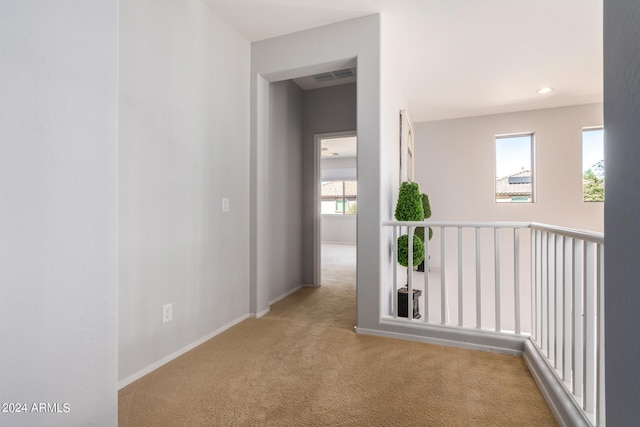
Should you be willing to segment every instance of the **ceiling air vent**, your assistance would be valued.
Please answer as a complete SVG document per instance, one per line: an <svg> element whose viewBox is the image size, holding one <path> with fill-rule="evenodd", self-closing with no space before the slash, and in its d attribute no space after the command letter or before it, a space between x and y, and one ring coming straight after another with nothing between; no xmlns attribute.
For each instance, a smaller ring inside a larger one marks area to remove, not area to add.
<svg viewBox="0 0 640 427"><path fill-rule="evenodd" d="M337 79L350 78L355 76L354 69L341 69L343 70L334 71L333 73L336 78Z"/></svg>
<svg viewBox="0 0 640 427"><path fill-rule="evenodd" d="M331 81L335 80L334 74L331 72L327 72L329 73L324 73L315 75L313 76L316 81L319 82L324 82Z"/></svg>
<svg viewBox="0 0 640 427"><path fill-rule="evenodd" d="M355 77L355 70L351 68L352 69L344 69L331 72L328 72L314 75L313 78L318 82L327 82L342 79L350 78Z"/></svg>

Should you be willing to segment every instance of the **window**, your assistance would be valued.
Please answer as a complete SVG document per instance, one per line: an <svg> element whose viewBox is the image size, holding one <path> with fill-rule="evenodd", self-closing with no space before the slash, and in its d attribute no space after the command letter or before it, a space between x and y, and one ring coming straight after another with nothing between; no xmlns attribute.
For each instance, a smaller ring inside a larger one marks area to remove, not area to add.
<svg viewBox="0 0 640 427"><path fill-rule="evenodd" d="M321 214L355 215L357 212L357 181L326 181L322 182L321 195Z"/></svg>
<svg viewBox="0 0 640 427"><path fill-rule="evenodd" d="M521 135L499 136L495 137L495 151L496 155L495 162L495 201L501 203L533 203L533 134L519 134Z"/></svg>
<svg viewBox="0 0 640 427"><path fill-rule="evenodd" d="M583 201L588 202L604 202L604 130L600 128L583 129L583 164L582 168L583 188Z"/></svg>

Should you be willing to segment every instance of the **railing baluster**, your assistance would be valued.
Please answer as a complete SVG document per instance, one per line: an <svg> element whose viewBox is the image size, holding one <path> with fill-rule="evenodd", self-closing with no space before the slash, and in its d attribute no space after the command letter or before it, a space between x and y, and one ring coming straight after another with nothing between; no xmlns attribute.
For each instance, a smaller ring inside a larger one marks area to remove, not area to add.
<svg viewBox="0 0 640 427"><path fill-rule="evenodd" d="M531 300L532 304L531 311L531 335L535 341L537 338L537 330L536 325L537 319L536 312L537 308L536 291L537 288L536 283L537 259L537 239L538 231L532 228L530 232L531 234L531 287Z"/></svg>
<svg viewBox="0 0 640 427"><path fill-rule="evenodd" d="M537 308L536 312L537 320L536 326L537 330L537 339L541 349L543 346L543 324L544 320L543 311L543 282L544 248L543 244L544 238L544 232L540 231L538 234L537 248L537 278L536 282L537 292L536 298Z"/></svg>
<svg viewBox="0 0 640 427"><path fill-rule="evenodd" d="M550 247L550 241L551 235L547 232L546 251L546 299L545 303L546 311L546 342L547 356L550 360L552 358L551 339L551 329L552 331L551 318L552 311L551 302L551 294L550 290L551 284L551 273L550 258L551 254Z"/></svg>
<svg viewBox="0 0 640 427"><path fill-rule="evenodd" d="M413 285L412 281L413 263L413 239L414 231L412 226L407 226L408 236L408 256L407 279L407 319L412 321L413 317Z"/></svg>
<svg viewBox="0 0 640 427"><path fill-rule="evenodd" d="M583 306L584 313L583 346L583 356L584 360L583 369L583 408L588 412L593 412L595 408L595 340L595 329L594 325L595 315L595 301L596 283L594 259L595 259L595 244L590 242L585 242L584 259Z"/></svg>
<svg viewBox="0 0 640 427"><path fill-rule="evenodd" d="M428 226L424 228L424 233L425 239L424 243L425 247L424 273L424 316L423 321L429 323L429 281L430 261L429 228Z"/></svg>
<svg viewBox="0 0 640 427"><path fill-rule="evenodd" d="M576 380L576 395L581 398L580 402L582 407L584 400L584 394L583 390L584 380L583 372L584 364L584 307L583 303L584 297L584 260L585 244L584 240L580 240L579 245L581 248L581 257L575 256L579 265L576 270L579 278L575 288L576 296L575 308L576 314L576 366L574 367Z"/></svg>
<svg viewBox="0 0 640 427"><path fill-rule="evenodd" d="M520 241L519 228L514 228L514 304L515 326L515 332L517 335L521 335L520 312L520 282L519 278L520 274Z"/></svg>
<svg viewBox="0 0 640 427"><path fill-rule="evenodd" d="M581 319L580 310L581 306L580 302L580 294L581 287L579 283L579 277L578 273L580 270L576 264L578 263L578 259L577 255L578 251L579 243L578 239L574 239L573 244L573 251L572 304L572 390L574 396L581 396L581 375L582 371L580 362L582 361L578 357L577 352L580 346L576 341L582 337L582 333L578 334L579 319ZM580 388L578 385L580 382Z"/></svg>
<svg viewBox="0 0 640 427"><path fill-rule="evenodd" d="M559 364L559 347L558 340L560 335L558 332L558 325L561 323L559 319L558 312L559 308L558 301L559 301L558 294L559 287L558 282L558 241L560 236L554 234L553 247L554 260L553 275L553 327L554 325L553 332L554 366L557 371Z"/></svg>
<svg viewBox="0 0 640 427"><path fill-rule="evenodd" d="M398 266L397 257L398 248L397 245L397 235L398 227L394 226L392 229L392 235L393 241L392 248L392 254L393 262L392 260L393 268L393 289L392 302L393 306L392 309L393 317L396 318L398 317L398 302L397 293L398 289L397 284L397 264Z"/></svg>
<svg viewBox="0 0 640 427"><path fill-rule="evenodd" d="M463 280L462 257L462 227L458 227L458 326L461 327L463 326Z"/></svg>
<svg viewBox="0 0 640 427"><path fill-rule="evenodd" d="M541 321L541 347L547 357L549 357L548 348L548 299L547 295L548 289L548 232L543 232L542 237L541 250L542 248L541 265Z"/></svg>
<svg viewBox="0 0 640 427"><path fill-rule="evenodd" d="M603 289L604 283L604 246L598 243L597 261L598 265L597 284L597 304L598 310L597 314L596 337L596 349L597 353L596 370L596 412L595 417L596 425L601 426L605 426L605 379L604 375L605 371L604 364L605 351L604 344L604 302L603 297L604 293Z"/></svg>
<svg viewBox="0 0 640 427"><path fill-rule="evenodd" d="M571 389L573 394L576 395L576 376L575 372L576 364L576 321L575 323L576 315L575 311L576 301L576 287L577 283L576 270L576 259L577 245L578 243L576 239L572 239L572 267L571 290L571 334L572 338L571 343Z"/></svg>
<svg viewBox="0 0 640 427"><path fill-rule="evenodd" d="M553 365L556 366L556 348L555 344L556 340L556 336L555 332L556 328L556 320L555 313L556 297L555 299L556 291L556 234L552 233L550 237L549 244L550 248L549 252L550 260L553 260L549 264L549 273L548 275L549 279L548 286L549 284L548 299L549 329L549 357L553 359Z"/></svg>
<svg viewBox="0 0 640 427"><path fill-rule="evenodd" d="M500 259L499 230L496 226L494 229L494 264L495 286L495 329L497 332L501 332L500 317L501 312L500 301Z"/></svg>
<svg viewBox="0 0 640 427"><path fill-rule="evenodd" d="M570 382L572 366L570 363L571 343L573 339L572 336L570 316L572 315L571 305L572 297L572 268L566 268L563 278L563 329L565 338L563 346L563 370L562 379L566 382ZM567 238L564 243L563 249L564 253L564 262L566 267L566 259L568 255L570 260L573 260L573 254L572 250L573 244L573 239Z"/></svg>
<svg viewBox="0 0 640 427"><path fill-rule="evenodd" d="M560 259L560 263L557 263L558 267L556 274L557 281L556 292L556 348L558 353L556 360L556 370L562 378L563 373L564 355L565 348L564 343L564 326L565 322L564 315L564 270L565 266L564 259L564 244L565 238L561 235L559 236L559 254L556 255L556 260Z"/></svg>
<svg viewBox="0 0 640 427"><path fill-rule="evenodd" d="M446 289L445 273L446 269L445 256L445 227L440 227L441 233L441 324L446 324Z"/></svg>
<svg viewBox="0 0 640 427"><path fill-rule="evenodd" d="M481 229L477 226L475 230L476 232L476 328L481 330L481 265L481 240L480 233Z"/></svg>

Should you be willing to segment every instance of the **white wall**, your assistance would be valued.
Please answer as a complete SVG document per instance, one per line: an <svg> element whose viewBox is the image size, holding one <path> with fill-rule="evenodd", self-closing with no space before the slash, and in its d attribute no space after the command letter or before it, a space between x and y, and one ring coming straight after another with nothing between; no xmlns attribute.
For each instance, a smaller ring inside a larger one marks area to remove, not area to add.
<svg viewBox="0 0 640 427"><path fill-rule="evenodd" d="M313 190L314 182L314 135L326 133L357 131L357 88L356 83L305 91L304 98L303 180L302 185L305 190L303 194L303 230L304 236L302 260L305 283L313 283L313 250L314 246L313 237L313 225L317 214L314 210ZM357 179L357 158L350 159L321 159L321 173L322 179L329 178L329 172L334 179L344 179L348 174L351 179ZM355 243L356 227L356 219L338 222L323 216L321 224L321 240L325 241L330 238L338 238L341 231L348 233L350 242ZM344 230L346 225L351 225L351 230Z"/></svg>
<svg viewBox="0 0 640 427"><path fill-rule="evenodd" d="M582 127L602 126L602 103L578 106L421 123L415 124L415 161L416 179L422 191L429 194L433 215L430 220L471 221L534 221L581 229L603 231L603 203L582 201ZM495 135L523 132L535 132L535 203L517 203L511 204L495 202Z"/></svg>
<svg viewBox="0 0 640 427"><path fill-rule="evenodd" d="M640 377L638 366L640 359L640 342L637 331L640 324L640 289L638 285L640 274L640 227L638 222L640 171L640 147L638 143L640 132L640 38L640 4L635 0L604 1L604 106L606 181L605 232L605 331L606 416L608 426L624 426L637 424L640 417L640 406L637 399L640 394Z"/></svg>
<svg viewBox="0 0 640 427"><path fill-rule="evenodd" d="M400 110L406 110L410 116L406 95L403 91L403 66L405 59L403 55L405 40L412 35L404 33L402 17L391 12L382 14L381 27L381 136L380 204L381 221L393 220L393 216L400 184L399 178L400 172L399 146L400 142ZM394 261L391 254L391 247L393 243L391 228L384 228L381 232L382 244L379 249L380 269L380 281L382 290L378 299L371 302L375 307L379 307L380 312L385 312L392 302L393 265ZM372 329L394 329L380 325L376 322ZM411 330L406 331L402 333L412 333Z"/></svg>
<svg viewBox="0 0 640 427"><path fill-rule="evenodd" d="M269 254L269 300L271 301L278 298L303 284L301 263L302 259L301 255L303 234L301 225L302 221L302 96L302 90L290 80L271 83L269 95L270 107L269 128L270 132L268 153L270 166L268 183L269 187L269 214L270 244L271 250Z"/></svg>
<svg viewBox="0 0 640 427"><path fill-rule="evenodd" d="M185 348L247 315L249 308L249 72L250 44L217 16L206 3L200 0L161 2L150 0L120 2L120 119L119 152L119 379L125 384ZM173 321L161 325L161 305L173 303ZM222 197L230 200L230 212L222 212Z"/></svg>
<svg viewBox="0 0 640 427"><path fill-rule="evenodd" d="M63 412L67 403L68 413L0 413L0 426L116 426L117 420L116 366L117 240L117 0L98 0L89 2L8 0L0 3L0 175L0 326L1 348L0 403L26 403L29 412L33 403L50 403Z"/></svg>
<svg viewBox="0 0 640 427"><path fill-rule="evenodd" d="M357 240L357 215L322 215L321 232L321 241L329 243L341 243L356 244Z"/></svg>

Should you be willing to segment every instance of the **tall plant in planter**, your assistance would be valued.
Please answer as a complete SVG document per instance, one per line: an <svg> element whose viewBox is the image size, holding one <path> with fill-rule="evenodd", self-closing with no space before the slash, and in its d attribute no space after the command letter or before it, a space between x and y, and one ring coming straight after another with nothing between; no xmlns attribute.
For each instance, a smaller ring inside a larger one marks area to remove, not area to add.
<svg viewBox="0 0 640 427"><path fill-rule="evenodd" d="M424 213L424 219L430 218L432 214L428 195L422 192L421 196ZM416 234L424 243L425 241L424 228L419 226L416 230L415 236ZM418 271L425 272L425 259L418 266ZM431 227L429 227L429 233L428 237L430 241L433 236L433 231Z"/></svg>
<svg viewBox="0 0 640 427"><path fill-rule="evenodd" d="M399 221L422 221L424 217L424 211L421 194L417 182L402 182L399 192L398 199L395 211L395 219ZM398 262L403 266L408 267L408 235L401 235L398 239ZM424 247L422 239L414 234L413 239L413 266L417 266L424 258Z"/></svg>
<svg viewBox="0 0 640 427"><path fill-rule="evenodd" d="M403 182L400 188L394 216L397 221L422 221L424 218L424 209L421 195L418 184L413 182ZM409 240L409 236L405 234L399 237L397 241L397 259L398 263L407 268L407 275L411 274L412 267L420 264L424 258L424 247L423 240L415 234L413 236L413 265L409 267L409 258L408 254ZM398 317L408 317L408 287L398 289ZM421 294L420 290L413 290L412 300L413 302L413 318L419 318L418 305L418 299Z"/></svg>

